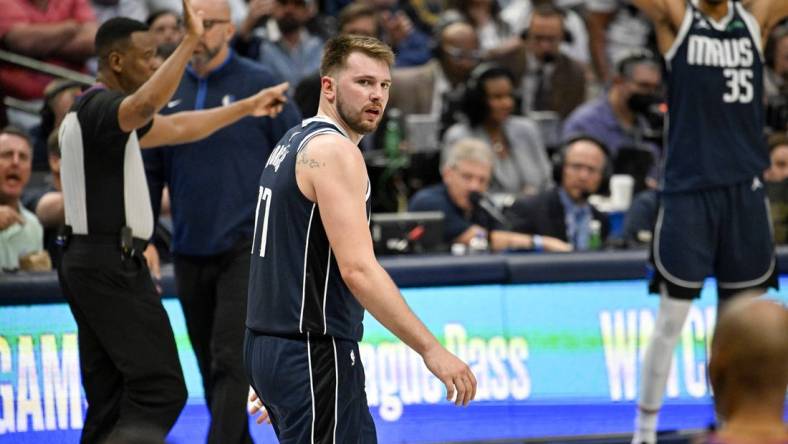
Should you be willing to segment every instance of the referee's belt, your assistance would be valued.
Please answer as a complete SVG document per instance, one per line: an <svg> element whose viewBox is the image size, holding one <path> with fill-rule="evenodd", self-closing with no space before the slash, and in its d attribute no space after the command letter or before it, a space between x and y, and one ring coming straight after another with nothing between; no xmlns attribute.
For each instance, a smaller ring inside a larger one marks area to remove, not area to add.
<svg viewBox="0 0 788 444"><path fill-rule="evenodd" d="M145 250L148 244L147 240L133 237L129 245L123 247L121 240L121 235L89 234L90 235L70 234L68 242L69 245L79 245L103 247L114 247L120 250L124 254L130 256L137 254L142 254Z"/></svg>

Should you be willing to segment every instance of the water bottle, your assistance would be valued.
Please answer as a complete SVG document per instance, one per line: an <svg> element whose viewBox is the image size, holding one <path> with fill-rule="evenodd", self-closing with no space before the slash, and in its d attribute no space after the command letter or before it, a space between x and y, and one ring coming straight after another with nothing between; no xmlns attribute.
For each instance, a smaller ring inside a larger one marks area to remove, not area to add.
<svg viewBox="0 0 788 444"><path fill-rule="evenodd" d="M600 250L602 246L601 231L601 221L592 219L589 223L589 241L588 246L589 250Z"/></svg>
<svg viewBox="0 0 788 444"><path fill-rule="evenodd" d="M388 111L388 118L385 129L384 136L384 151L390 166L399 167L402 155L400 148L403 134L402 133L401 122L400 122L402 114L400 110L396 108L393 108Z"/></svg>

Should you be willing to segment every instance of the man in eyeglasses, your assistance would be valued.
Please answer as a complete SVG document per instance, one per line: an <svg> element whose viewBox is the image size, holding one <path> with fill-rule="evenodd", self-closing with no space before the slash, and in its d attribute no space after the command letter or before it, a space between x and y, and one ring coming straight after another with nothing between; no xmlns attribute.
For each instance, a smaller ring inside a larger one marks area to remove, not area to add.
<svg viewBox="0 0 788 444"><path fill-rule="evenodd" d="M251 443L245 409L248 386L242 366L242 349L250 252L255 206L248 196L256 194L258 178L267 158L276 143L288 129L299 122L300 116L294 105L288 104L277 118L245 118L205 139L174 148L164 148L145 153L146 169L154 210L157 216L164 183L169 186L173 225L172 248L178 294L183 308L189 335L203 380L206 401L212 418L208 439L211 443ZM228 46L234 32L230 9L226 0L193 0L194 9L203 13L203 33L176 92L162 110L165 115L181 111L227 106L279 81L268 69L236 55ZM155 256L155 248L149 248L147 254Z"/></svg>
<svg viewBox="0 0 788 444"><path fill-rule="evenodd" d="M607 148L599 141L589 135L578 135L566 142L562 150L556 179L559 186L534 196L518 199L509 210L508 215L513 222L514 231L554 237L570 244L574 251L583 251L599 248L591 238L595 235L593 226L599 224L599 240L603 243L609 233L609 222L607 217L588 202L588 198L603 186L609 161Z"/></svg>

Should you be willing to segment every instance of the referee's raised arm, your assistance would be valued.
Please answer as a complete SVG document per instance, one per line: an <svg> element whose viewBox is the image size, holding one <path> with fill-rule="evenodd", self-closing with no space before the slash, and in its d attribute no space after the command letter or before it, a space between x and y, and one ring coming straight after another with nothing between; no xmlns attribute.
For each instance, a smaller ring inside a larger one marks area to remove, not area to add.
<svg viewBox="0 0 788 444"><path fill-rule="evenodd" d="M137 90L123 100L118 110L118 120L120 128L127 132L140 128L149 122L154 116L167 102L175 92L180 82L187 64L204 31L202 13L194 11L188 0L182 0L184 25L186 29L184 38L175 51ZM150 58L144 57L139 59L123 60L138 55L132 54L115 52L107 55L106 69L111 70L124 69L128 64L149 62ZM105 82L109 80L99 73L99 80Z"/></svg>

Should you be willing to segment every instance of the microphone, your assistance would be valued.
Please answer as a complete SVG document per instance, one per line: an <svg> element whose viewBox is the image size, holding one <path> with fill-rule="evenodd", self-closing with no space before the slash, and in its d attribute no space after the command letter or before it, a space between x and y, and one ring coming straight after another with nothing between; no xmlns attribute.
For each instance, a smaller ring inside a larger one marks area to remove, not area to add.
<svg viewBox="0 0 788 444"><path fill-rule="evenodd" d="M469 199L474 208L481 209L506 229L511 225L508 219L496 206L488 194L481 192L473 191L469 193Z"/></svg>

